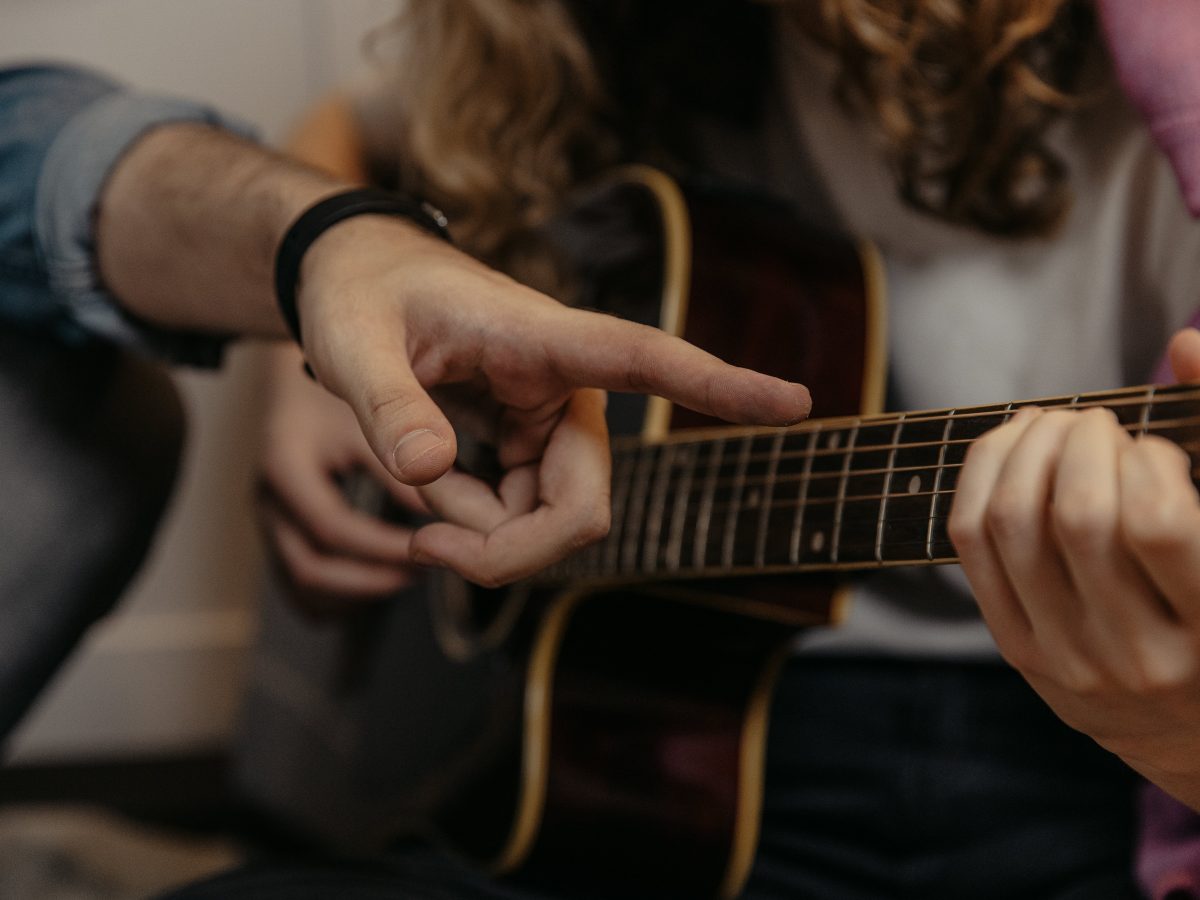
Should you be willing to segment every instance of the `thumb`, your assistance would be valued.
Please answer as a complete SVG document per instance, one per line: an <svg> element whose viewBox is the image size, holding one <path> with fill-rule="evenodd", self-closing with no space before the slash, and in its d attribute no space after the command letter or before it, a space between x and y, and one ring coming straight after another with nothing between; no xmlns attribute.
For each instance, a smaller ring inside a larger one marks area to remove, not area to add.
<svg viewBox="0 0 1200 900"><path fill-rule="evenodd" d="M1200 380L1200 332L1193 328L1187 328L1178 332L1172 339L1168 348L1168 354L1173 374L1177 381L1191 381Z"/></svg>
<svg viewBox="0 0 1200 900"><path fill-rule="evenodd" d="M435 481L453 465L457 452L456 439L452 426L416 378L403 354L390 354L386 363L376 365L367 360L361 364L359 389L347 397L370 447L391 475L404 484L419 486Z"/></svg>

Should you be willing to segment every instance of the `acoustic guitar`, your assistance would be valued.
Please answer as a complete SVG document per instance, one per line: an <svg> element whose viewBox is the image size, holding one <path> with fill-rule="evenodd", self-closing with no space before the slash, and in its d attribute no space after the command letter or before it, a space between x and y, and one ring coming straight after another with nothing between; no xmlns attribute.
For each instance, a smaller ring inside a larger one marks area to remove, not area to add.
<svg viewBox="0 0 1200 900"><path fill-rule="evenodd" d="M883 414L886 333L883 268L871 247L811 232L785 206L736 190L698 183L686 189L657 170L631 166L588 194L561 228L560 244L581 268L586 304L659 325L728 360L810 385L820 417L788 429L730 428L657 399L611 398L613 427L638 432L614 442L612 530L607 538L521 586L488 592L447 580L404 648L421 674L391 714L411 736L410 751L389 762L405 798L380 842L420 831L497 873L604 897L736 897L750 872L758 837L772 684L800 628L837 622L845 601L834 574L888 566L955 562L945 527L960 467L970 443L1025 404ZM1109 407L1131 432L1165 435L1194 452L1200 447L1197 386L1137 388L1030 402L1046 407Z"/></svg>

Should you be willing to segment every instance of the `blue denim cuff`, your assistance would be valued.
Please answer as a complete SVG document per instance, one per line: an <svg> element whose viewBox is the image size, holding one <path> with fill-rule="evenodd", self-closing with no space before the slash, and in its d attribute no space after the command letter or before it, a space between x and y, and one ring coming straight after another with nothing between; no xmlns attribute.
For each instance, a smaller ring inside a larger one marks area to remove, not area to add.
<svg viewBox="0 0 1200 900"><path fill-rule="evenodd" d="M187 365L217 366L229 336L176 332L144 323L123 310L101 284L96 261L94 231L96 207L103 186L122 155L145 133L167 123L194 122L213 125L253 139L253 130L206 107L185 101L116 91L97 100L72 118L56 137L43 162L37 184L34 236L50 285L69 317L86 331L112 341Z"/></svg>

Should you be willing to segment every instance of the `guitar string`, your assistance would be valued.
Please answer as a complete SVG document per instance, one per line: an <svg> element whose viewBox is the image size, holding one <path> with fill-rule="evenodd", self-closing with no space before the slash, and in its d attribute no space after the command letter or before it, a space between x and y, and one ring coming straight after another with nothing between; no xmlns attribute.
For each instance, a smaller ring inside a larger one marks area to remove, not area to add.
<svg viewBox="0 0 1200 900"><path fill-rule="evenodd" d="M842 498L842 522L823 521L818 524L831 528L845 524L847 512L860 524L866 522L873 530L878 522L881 503L884 499L902 499L906 497L929 498L931 510L935 510L943 497L951 497L957 493L955 487L936 491L896 494L858 495ZM948 520L949 515L932 512L928 514L886 517L886 525L920 525L922 532L927 532L930 524ZM835 496L810 500L773 500L766 505L768 514L778 510L790 510L799 507L833 506L839 501ZM748 508L734 502L722 502L708 505L710 519L729 518L728 514L737 507L739 513L752 512L757 516L761 516L763 503ZM758 534L739 533L735 522L733 537L734 550L757 546ZM873 553L879 548L876 540L858 545L839 543L839 552L851 553L857 550L868 549ZM589 549L601 552L615 543L618 551L624 550L625 541L613 534L609 539L600 542ZM718 547L724 543L727 523L711 530L704 546L712 546L714 536ZM890 541L885 544L893 553L896 547L906 545L927 546L928 537L907 541ZM644 542L640 538L635 543L639 558L644 555ZM811 524L805 529L807 533L824 532L824 528L813 528ZM1200 477L1200 466L1191 470L1192 479ZM694 529L691 533L691 547L696 548ZM656 542L660 553L668 550L660 542ZM1190 444L1191 450L1200 450L1200 443ZM684 528L689 517L690 512L684 515ZM867 516L858 516L854 514L870 511ZM618 552L617 569L622 568ZM683 537L679 542L681 546L687 541ZM925 558L923 554L914 561ZM688 570L694 566L680 567Z"/></svg>
<svg viewBox="0 0 1200 900"><path fill-rule="evenodd" d="M818 435L840 436L856 430L879 428L893 429L898 423L902 430L913 426L990 418L1008 419L1021 408L1016 407L985 413L922 417L883 419L865 419L857 423L853 419L835 428L813 428L802 425L786 431L784 439L795 438L810 439L815 431ZM775 433L767 431L752 435L735 435L729 438L712 438L622 446L618 440L616 455L624 457L668 447L702 447L717 440L732 442L760 439L773 440ZM901 449L971 443L993 426L989 426L974 437L917 442L876 444L855 446L849 452L884 452L894 448ZM844 455L848 449L844 447L818 447L811 450L802 449L761 454L751 453L748 458L749 462L828 456ZM1044 409L1082 411L1094 408L1112 409L1118 406L1146 406L1145 400L1126 404L1097 403L1075 406L1038 407ZM1200 400L1200 389L1185 397L1174 395L1153 401L1153 406L1164 407L1171 403ZM1197 423L1197 417L1186 417L1175 420L1153 419L1147 425L1165 425L1169 427L1176 422ZM1141 433L1144 424L1139 423L1120 423L1127 429Z"/></svg>
<svg viewBox="0 0 1200 900"><path fill-rule="evenodd" d="M947 470L961 468L965 463L957 462L864 470L791 472L777 473L774 479L764 475L745 473L739 478L736 474L728 477L718 476L712 483L714 491L735 485L750 486L836 480L845 478L864 477L888 473ZM918 445L906 444L882 445L877 447L844 449L839 453L843 458L857 453L878 452L894 448L901 450L918 446L926 449L972 445L978 438L925 443ZM1158 422L1144 429L1139 425L1128 425L1123 428L1132 435L1137 434L1159 435L1169 431L1200 426L1200 416L1192 418ZM667 482L667 494L674 499L678 495L670 491L670 483L676 472L681 473L688 469L695 471L707 467L702 462L698 467L694 461L676 459L662 469ZM716 468L723 470L742 467L741 457L731 454ZM1176 445L1188 452L1200 452L1200 443L1194 442L1173 441ZM693 496L709 492L708 484L688 495ZM648 488L662 479L651 476L646 479ZM812 454L802 454L791 458L806 461ZM614 461L614 467L625 460L633 457L624 456ZM890 494L886 496L904 496L908 494Z"/></svg>
<svg viewBox="0 0 1200 900"><path fill-rule="evenodd" d="M800 499L773 499L768 503L758 503L750 506L734 501L715 501L705 507L711 511L711 519L721 518L720 513L728 513L736 509L741 513L761 514L764 505L769 512L795 509L802 506L807 509L814 509L818 507L835 507L840 501L845 509L853 504L859 507L855 512L864 511L863 504L867 504L866 509L875 510L869 518L873 522L878 520L878 504L883 500L901 500L909 498L931 499L954 496L958 488L947 488L934 491L853 495L840 499L834 496ZM888 515L885 520L888 524L913 521L928 521L939 517L925 514L892 517ZM1192 479L1200 477L1200 466L1191 470ZM693 514L690 505L684 519ZM690 493L689 499L699 495ZM1195 449L1200 450L1200 444Z"/></svg>
<svg viewBox="0 0 1200 900"><path fill-rule="evenodd" d="M930 524L948 521L949 513L928 514L903 516L887 519L888 524L895 525L900 524L919 525L921 534L926 535ZM905 540L886 541L884 545L893 555L900 548L908 546L927 548L931 544L949 543L949 538L943 534L930 541L927 536ZM871 562L877 549L881 549L873 539L863 543L839 543L839 551L850 553L861 550L871 551L872 558L852 562ZM734 556L738 555L737 551L757 549L757 535L738 535L734 532ZM711 536L706 540L704 547L722 547L725 526L721 526L710 533L721 538L714 542ZM901 561L905 559L918 563L926 558L926 552L910 557L889 556L889 561ZM822 563L827 557L805 560L806 553L801 553L798 563ZM873 513L859 522L869 522L873 531L878 516ZM953 488L936 492L937 497L953 496L956 492ZM637 547L639 560L644 561L644 547L639 540ZM809 533L825 532L826 528L814 528L810 525L804 530ZM694 551L697 544L694 531L689 547ZM821 521L819 525L831 527L835 524L831 521ZM676 567L681 570L690 570L697 567L691 565ZM1192 477L1200 476L1200 467L1192 470ZM775 508L793 507L800 504L790 503ZM926 492L923 497L933 497L935 492ZM727 566L706 566L706 568L730 568ZM617 570L627 568L618 561ZM668 549L658 545L659 554ZM685 537L680 546L689 546ZM603 547L604 542L600 542L595 548ZM792 564L789 551L789 560L785 564ZM854 498L875 500L880 498ZM830 560L830 565L837 565ZM812 551L818 554L822 551Z"/></svg>
<svg viewBox="0 0 1200 900"><path fill-rule="evenodd" d="M812 449L782 450L777 454L771 451L746 456L747 462L768 462L772 460L805 460L809 458L832 457L879 452L972 444L995 426L989 426L972 437L904 442L890 442L886 444L857 444L848 449L843 446L827 446ZM618 445L613 458L633 458L665 448L685 449L699 448L716 443L712 437L703 439L657 444L641 444L633 448ZM1200 424L1199 416L1184 416L1177 419L1156 419L1146 422L1121 422L1121 426L1131 434L1152 433L1173 428L1191 427ZM774 434L767 433L719 438L727 444L763 439L774 439ZM793 431L785 434L785 440L792 437L810 439L812 431ZM852 426L837 431L817 432L842 435L855 430ZM913 422L894 422L888 429L893 432L895 425L911 425Z"/></svg>
<svg viewBox="0 0 1200 900"><path fill-rule="evenodd" d="M963 463L945 463L938 465L894 467L880 470L829 472L786 473L773 479L748 475L745 470L750 461L766 460L777 465L784 458L798 458L807 461L809 457L821 455L846 457L858 453L896 449L912 449L918 444L894 442L886 445L872 445L820 450L809 449L786 453L769 453L761 457L752 454L738 454L740 461L719 464L718 471L737 464L742 470L740 477L714 479L698 490L688 492L687 501L681 505L687 510L697 499L709 494L708 519L727 518L736 507L739 513L752 512L761 517L764 513L769 516L772 512L793 509L802 505L806 508L841 503L841 514L844 518L849 512L850 521L877 523L879 510L884 500L901 500L907 497L930 498L931 510L935 510L943 495L954 495L955 489L951 488L934 492L923 491L888 492L871 495L853 495L846 497L820 497L791 500L776 500L773 496L768 503L745 504L732 500L714 501L713 497L718 489L740 483L743 489L748 485L810 482L816 480L875 475L893 475L897 472L946 470L962 468ZM670 460L663 469L663 477L647 479L648 485L680 505L680 496L671 493L671 485L677 465L680 471L695 467L694 460L688 460L687 455L695 457L698 449L705 442L693 442L683 445L671 445L676 456L684 458ZM1200 417L1193 416L1135 424L1126 423L1123 428L1129 433L1161 433L1200 424ZM1008 408L987 413L955 413L951 415L904 419L898 416L892 420L893 426L899 424L902 435L904 425L923 424L935 421L1008 417L1014 412ZM609 540L596 544L597 552L609 558L616 549L616 562L620 562L623 551L629 543L627 535L619 535L615 528ZM929 524L947 518L935 514L887 518L886 522L891 525L921 523L928 529ZM1163 406L1172 402L1183 402L1187 397L1200 396L1200 389L1177 390L1159 397L1156 406ZM973 443L978 437L932 442L919 442L921 446L938 448ZM1129 389L1130 401L1125 405L1146 407L1149 412L1144 390ZM1083 409L1094 407L1110 408L1118 404L1097 402L1090 404L1073 404L1074 409ZM631 469L638 467L639 453L625 453L624 459ZM670 540L677 530L674 526L675 513L671 513L671 527L659 532ZM839 545L840 552L852 553L869 545ZM709 532L724 542L727 526L721 526ZM1199 444L1176 442L1188 452L1200 449ZM640 537L631 541L637 550L644 551ZM812 428L805 432L794 432L811 440ZM736 550L739 536L735 524L733 544ZM876 542L871 542L870 548L873 553L877 550ZM623 510L617 519L623 521L626 517ZM912 542L915 547L924 544L920 540ZM869 510L869 518L858 515ZM655 451L662 445L648 445ZM684 527L690 514L685 512ZM644 454L648 447L640 447L640 451ZM830 527L843 523L829 522ZM887 545L894 550L895 541ZM657 468L662 460L654 462ZM695 533L691 543L695 546ZM757 545L757 530L754 539ZM936 492L938 499L932 499Z"/></svg>
<svg viewBox="0 0 1200 900"><path fill-rule="evenodd" d="M763 564L789 566L798 565L828 568L860 568L880 563L876 555L886 550L883 561L894 563L915 563L954 558L956 554L945 530L930 531L931 523L935 529L950 519L949 512L888 518L888 524L917 525L919 537L880 543L874 538L865 542L839 542L839 555L866 554L855 559L834 561L823 549L830 546L828 540L822 541L822 549L807 548L793 552L790 529L780 529L779 533L789 532L788 550L782 559L773 558L769 553ZM689 572L726 570L755 564L740 561L747 556L757 557L758 534L738 534L735 529L730 563L695 565L692 561L698 545L695 531L691 532L691 540L679 540L677 557L689 562L670 567L670 571ZM645 569L648 563L643 542L636 542L635 565L628 565L624 554L619 554L615 566L597 565L603 561L589 557L602 553L603 541L564 562L580 574L610 571L623 572ZM723 551L725 525L713 530L703 544L705 559L709 555L708 548ZM805 526L805 534L827 533L836 523L822 520L819 527ZM658 543L653 556L655 570L662 570L657 561L671 549ZM873 533L878 517L873 513L858 523L868 522ZM952 552L930 555L931 548L949 547ZM954 488L936 492L938 497L955 495ZM919 552L909 554L901 552L907 547L918 548ZM1200 467L1191 469L1192 478L1200 477ZM932 491L923 496L932 497Z"/></svg>
<svg viewBox="0 0 1200 900"><path fill-rule="evenodd" d="M839 555L853 556L863 550L869 555L854 559L834 561L823 550L801 549L793 560L790 548L783 559L776 559L768 552L764 565L825 565L836 567L841 562L852 564L879 562L875 555L877 551L885 550L884 561L920 563L929 559L928 548L951 544L948 536L943 532L935 535L932 540L925 536L902 540L887 541L881 546L873 539L863 542L839 542ZM672 567L672 571L715 570L741 567L740 559L757 554L757 542L748 535L741 541L735 539L731 554L734 561L729 564L708 564L698 567L691 561L697 546L693 533L693 541L682 540L679 557L689 562ZM611 565L603 565L601 560L592 558L603 544L594 545L568 561L582 571L601 572L609 571L624 572L647 567L646 549L639 541L636 551L637 565L630 566L620 557ZM926 532L931 521L935 526L950 519L948 513L939 515L906 517L896 521L922 525L921 532ZM721 556L722 542L715 542L710 538L702 546L716 550ZM653 559L657 562L670 548L658 543ZM910 554L899 553L905 547L921 548L919 553ZM823 529L807 528L807 533L827 532ZM822 547L829 547L829 542L825 541ZM939 559L947 557L938 554Z"/></svg>
<svg viewBox="0 0 1200 900"><path fill-rule="evenodd" d="M963 446L972 444L990 430L990 426L973 436L940 440L897 442L878 444L801 449L777 453L751 454L746 456L747 463L793 460L842 457L849 455L898 450ZM634 449L618 447L613 459L634 459L665 448L673 448L677 453L684 449L699 449L719 441L730 444L764 438L772 438L771 434L660 444L646 444ZM1120 423L1129 434L1151 434L1177 428L1192 427L1200 423L1200 417L1192 416L1173 419L1159 419L1145 423ZM811 437L811 432L795 432L784 437ZM731 465L732 461L722 461L723 466ZM671 469L677 464L677 460L672 463Z"/></svg>

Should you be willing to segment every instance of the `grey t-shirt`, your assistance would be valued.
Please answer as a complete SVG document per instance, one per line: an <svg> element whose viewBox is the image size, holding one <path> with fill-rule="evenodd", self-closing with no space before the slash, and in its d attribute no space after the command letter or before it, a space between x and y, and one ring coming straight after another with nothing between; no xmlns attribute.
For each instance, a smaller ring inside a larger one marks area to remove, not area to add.
<svg viewBox="0 0 1200 900"><path fill-rule="evenodd" d="M834 63L825 52L779 29L776 57L786 107L795 125L801 159L813 167L844 227L876 243L886 266L889 316L889 395L897 409L939 409L1105 390L1147 382L1172 332L1186 323L1200 304L1200 225L1189 217L1172 173L1134 112L1114 88L1102 102L1066 116L1055 124L1049 139L1070 168L1074 204L1062 228L1051 237L1011 241L940 222L903 204L872 132L833 100ZM813 650L976 657L997 655L959 566L932 569L884 570L856 582L847 620L838 628L812 632L803 643Z"/></svg>

